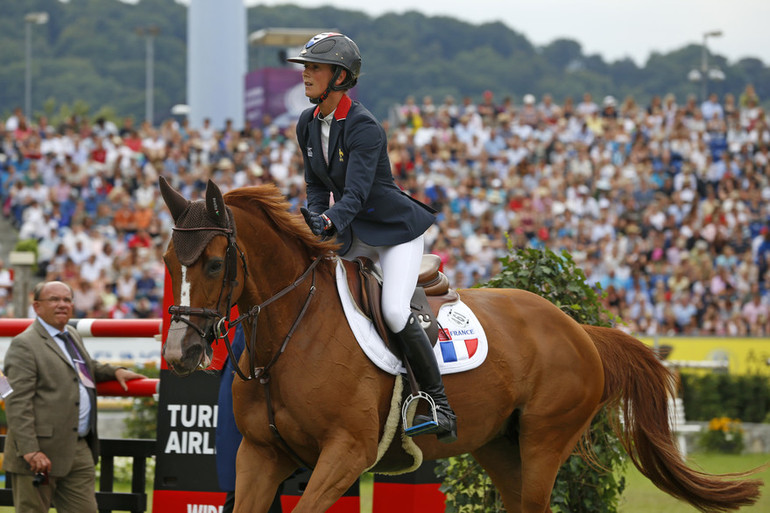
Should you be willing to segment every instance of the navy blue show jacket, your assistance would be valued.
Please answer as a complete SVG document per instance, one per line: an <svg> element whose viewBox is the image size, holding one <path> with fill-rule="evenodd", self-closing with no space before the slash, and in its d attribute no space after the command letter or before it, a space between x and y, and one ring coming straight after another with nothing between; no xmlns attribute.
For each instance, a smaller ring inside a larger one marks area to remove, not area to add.
<svg viewBox="0 0 770 513"><path fill-rule="evenodd" d="M337 240L341 243L340 254L344 255L349 249L354 235L367 244L374 246L392 246L413 240L425 232L435 221L435 210L406 194L395 184L390 165L385 131L373 115L361 104L344 95L338 105L331 123L328 148L329 164L324 160L318 106L307 109L301 114L297 126L297 140L303 155L307 188L308 208L311 212L324 213L331 219L337 231ZM330 192L335 202L330 208Z"/></svg>

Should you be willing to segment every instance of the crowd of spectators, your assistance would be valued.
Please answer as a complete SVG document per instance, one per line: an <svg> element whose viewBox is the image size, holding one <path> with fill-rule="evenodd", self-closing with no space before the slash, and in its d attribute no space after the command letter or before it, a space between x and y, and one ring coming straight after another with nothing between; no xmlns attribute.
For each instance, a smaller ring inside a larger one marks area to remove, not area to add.
<svg viewBox="0 0 770 513"><path fill-rule="evenodd" d="M400 187L439 211L439 222L426 234L427 251L438 254L453 285L461 289L486 280L501 270L499 260L512 247L545 247L569 252L592 284L602 285L605 306L625 323L621 327L637 334L770 335L770 180L770 126L752 85L737 96L712 94L700 104L693 95L680 104L673 95L655 96L647 106L607 96L596 102L588 92L578 101L529 94L496 102L492 92L484 92L480 101L447 97L437 104L429 95L419 101L409 96L383 123L389 137L389 154ZM75 285L76 317L159 317L164 271L161 255L170 236L171 221L158 192L157 177L162 174L189 199L201 198L210 177L225 191L235 187L275 182L296 210L305 203L302 161L292 126L280 126L266 117L260 125L212 127L209 121L191 128L186 121L170 119L156 127L125 120L118 126L105 119L72 118L53 127L43 117L30 125L19 110L0 123L0 164L3 214L19 229L19 237L39 240L39 278L60 279ZM7 292L0 297L0 315L13 316Z"/></svg>

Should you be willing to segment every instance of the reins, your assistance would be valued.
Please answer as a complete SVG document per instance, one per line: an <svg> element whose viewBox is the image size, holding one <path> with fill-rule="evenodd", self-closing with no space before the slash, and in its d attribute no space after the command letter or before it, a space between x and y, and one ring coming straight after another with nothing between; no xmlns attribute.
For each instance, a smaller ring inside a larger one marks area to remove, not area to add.
<svg viewBox="0 0 770 513"><path fill-rule="evenodd" d="M246 320L253 318L249 343L246 347L248 353L249 367L249 376L243 373L233 352L231 344L227 337L223 336L230 359L234 362L234 368L239 377L245 381L249 381L259 377L259 383L263 385L269 425L272 433L290 457L300 466L310 469L315 468L303 460L281 435L276 424L270 389L270 370L283 353L288 343L305 314L316 291L316 276L315 269L322 259L316 257L300 277L292 283L262 303L254 306L246 313L242 314L228 325L228 330ZM256 369L256 337L259 315L264 308L298 287L312 272L312 279L311 285L304 303L278 350L264 367Z"/></svg>
<svg viewBox="0 0 770 513"><path fill-rule="evenodd" d="M234 365L236 372L242 379L247 381L259 377L261 382L265 380L269 381L269 370L284 351L289 341L305 314L316 289L315 282L315 268L320 262L322 258L315 258L303 274L292 283L259 305L255 305L251 309L228 324L227 331L241 323L245 320L253 318L250 340L247 349L249 353L249 376L245 375L238 365ZM304 304L286 336L280 348L266 366L259 369L259 373L255 373L256 335L259 315L263 309L299 286L312 272L312 283ZM231 359L236 362L228 337L220 337L225 339L227 349Z"/></svg>

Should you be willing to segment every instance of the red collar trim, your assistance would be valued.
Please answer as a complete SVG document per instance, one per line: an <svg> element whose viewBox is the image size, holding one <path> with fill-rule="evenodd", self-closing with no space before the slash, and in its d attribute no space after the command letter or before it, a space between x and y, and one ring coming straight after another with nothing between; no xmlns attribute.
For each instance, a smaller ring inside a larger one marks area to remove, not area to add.
<svg viewBox="0 0 770 513"><path fill-rule="evenodd" d="M343 95L335 111L334 116L337 121L345 120L352 105L352 101L348 95ZM316 117L320 114L320 106L317 106L314 111L313 116Z"/></svg>
<svg viewBox="0 0 770 513"><path fill-rule="evenodd" d="M346 119L347 116L352 104L351 98L347 95L343 95L335 111L335 119L338 121Z"/></svg>

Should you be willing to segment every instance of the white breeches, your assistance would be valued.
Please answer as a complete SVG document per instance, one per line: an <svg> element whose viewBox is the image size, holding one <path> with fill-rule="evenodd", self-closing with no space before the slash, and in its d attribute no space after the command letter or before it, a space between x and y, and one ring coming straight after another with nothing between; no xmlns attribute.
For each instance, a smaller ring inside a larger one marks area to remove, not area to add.
<svg viewBox="0 0 770 513"><path fill-rule="evenodd" d="M382 296L381 300L384 320L388 326L394 333L398 333L405 327L411 311L410 302L416 286L421 264L424 248L423 234L411 241L393 246L370 246L355 237L348 252L344 255L345 259L351 260L359 256L364 256L370 258L381 268L383 279Z"/></svg>

